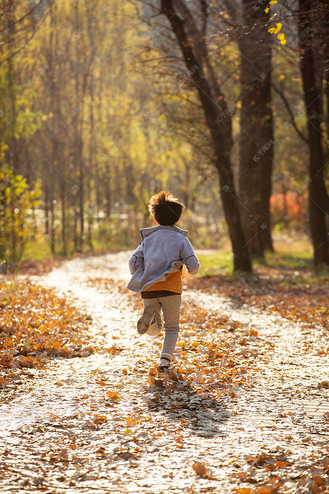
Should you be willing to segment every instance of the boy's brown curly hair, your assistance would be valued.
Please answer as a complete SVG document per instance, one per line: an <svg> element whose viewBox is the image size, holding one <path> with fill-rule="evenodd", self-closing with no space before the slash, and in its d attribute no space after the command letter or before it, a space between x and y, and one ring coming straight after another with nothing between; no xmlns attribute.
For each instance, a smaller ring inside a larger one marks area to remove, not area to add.
<svg viewBox="0 0 329 494"><path fill-rule="evenodd" d="M159 224L165 226L172 226L178 222L185 208L185 206L181 203L168 191L160 191L160 192L152 196L150 200L148 208L150 212L154 217Z"/></svg>

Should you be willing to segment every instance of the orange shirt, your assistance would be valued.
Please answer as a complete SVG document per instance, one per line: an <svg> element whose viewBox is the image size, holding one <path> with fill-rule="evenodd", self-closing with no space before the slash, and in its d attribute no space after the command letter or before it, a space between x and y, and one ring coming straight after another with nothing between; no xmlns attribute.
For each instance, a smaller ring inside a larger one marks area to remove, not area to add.
<svg viewBox="0 0 329 494"><path fill-rule="evenodd" d="M160 291L164 290L173 292L181 294L182 292L182 270L173 273L169 275L166 281L156 283L149 288L143 291L147 292L148 291Z"/></svg>

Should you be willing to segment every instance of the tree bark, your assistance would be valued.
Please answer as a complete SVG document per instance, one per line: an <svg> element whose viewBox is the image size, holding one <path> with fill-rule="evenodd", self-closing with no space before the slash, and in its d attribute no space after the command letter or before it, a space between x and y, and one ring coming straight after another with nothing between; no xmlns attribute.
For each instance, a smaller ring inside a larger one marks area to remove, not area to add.
<svg viewBox="0 0 329 494"><path fill-rule="evenodd" d="M316 85L315 72L315 66L313 57L312 42L312 24L310 12L314 6L313 0L299 0L299 45L301 53L300 65L304 92L304 96L307 118L307 124L309 140L309 210L310 230L314 253L314 264L317 265L324 263L329 264L328 236L326 226L326 213L327 195L324 178L324 169L326 165L323 154L322 143L321 118L321 112L319 100L321 89Z"/></svg>
<svg viewBox="0 0 329 494"><path fill-rule="evenodd" d="M274 144L273 135L273 123L271 93L271 71L272 67L271 52L271 42L268 27L269 16L259 4L259 0L243 0L243 8L242 15L244 20L243 33L239 39L239 46L241 54L241 87L240 150L239 195L242 202L241 211L241 217L249 252L252 257L264 257L264 251L268 249L273 250L270 223L270 202Z"/></svg>
<svg viewBox="0 0 329 494"><path fill-rule="evenodd" d="M11 157L12 169L16 174L20 168L19 157L18 140L16 136L17 112L16 106L17 94L16 96L15 73L15 67L14 62L10 56L7 62L7 72L8 88L10 100L11 120L11 134L10 151ZM3 12L4 18L7 28L4 33L3 40L5 45L7 45L10 54L15 52L16 22L16 11L14 2L10 0L5 7Z"/></svg>
<svg viewBox="0 0 329 494"><path fill-rule="evenodd" d="M55 254L56 247L55 242L55 193L56 181L55 170L58 164L58 160L57 149L58 151L57 140L58 116L55 110L55 96L57 89L55 79L55 66L53 62L53 57L55 50L53 22L53 14L52 5L50 5L50 17L51 21L49 35L48 68L49 80L48 80L51 91L50 100L50 107L52 112L54 113L51 138L52 146L52 150L50 158L50 169L48 169L49 192L50 208L51 215L50 218L50 245L52 254Z"/></svg>
<svg viewBox="0 0 329 494"><path fill-rule="evenodd" d="M211 83L206 76L204 62L205 46L199 49L201 36L197 29L192 16L183 1L179 0L179 9L175 9L173 0L161 0L162 13L166 15L180 47L187 69L186 76L192 79L196 87L203 109L207 126L211 135L215 157L215 164L219 174L220 191L225 217L228 227L234 258L234 271L252 272L251 263L241 225L239 207L235 190L233 173L231 164L230 155L232 144L232 124L225 99L215 79ZM220 118L224 114L226 118Z"/></svg>

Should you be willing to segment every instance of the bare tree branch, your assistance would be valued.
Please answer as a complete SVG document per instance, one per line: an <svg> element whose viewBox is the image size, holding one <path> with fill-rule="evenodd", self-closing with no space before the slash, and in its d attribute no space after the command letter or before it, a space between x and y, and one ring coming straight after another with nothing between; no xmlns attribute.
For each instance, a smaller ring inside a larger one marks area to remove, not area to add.
<svg viewBox="0 0 329 494"><path fill-rule="evenodd" d="M202 39L204 39L206 35L208 19L208 6L206 0L200 0L201 11L203 19L202 20L202 26L201 31Z"/></svg>
<svg viewBox="0 0 329 494"><path fill-rule="evenodd" d="M274 83L272 82L271 84L273 88L281 98L291 118L291 122L294 128L299 136L304 142L308 143L308 139L297 126L295 121L295 117L291 108L288 100L284 94L284 92L280 90L278 86Z"/></svg>
<svg viewBox="0 0 329 494"><path fill-rule="evenodd" d="M25 42L25 44L18 49L14 51L4 59L0 60L0 65L1 65L14 57L23 50L27 48L26 47L34 37L37 31L38 30L34 29L31 35ZM46 13L39 22L39 25L42 24L47 17L48 15L48 13ZM40 0L40 2L38 3L40 3L44 0ZM7 43L2 43L5 44Z"/></svg>
<svg viewBox="0 0 329 494"><path fill-rule="evenodd" d="M41 4L44 0L38 0L40 1L36 4L20 18L13 21L0 30L0 33L8 29L10 29L16 24L21 22L26 18L32 14ZM9 4L6 5L10 5L10 2Z"/></svg>

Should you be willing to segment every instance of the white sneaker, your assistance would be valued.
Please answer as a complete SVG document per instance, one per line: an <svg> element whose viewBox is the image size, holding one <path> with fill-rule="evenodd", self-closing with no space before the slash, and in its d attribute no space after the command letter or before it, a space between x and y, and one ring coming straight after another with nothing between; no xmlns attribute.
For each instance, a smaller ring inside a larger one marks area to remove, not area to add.
<svg viewBox="0 0 329 494"><path fill-rule="evenodd" d="M162 327L159 327L157 322L155 320L149 327L149 328L146 333L147 335L155 337L158 336L162 329Z"/></svg>
<svg viewBox="0 0 329 494"><path fill-rule="evenodd" d="M160 359L159 365L158 366L159 372L166 374L169 374L169 371L171 362L166 359Z"/></svg>

